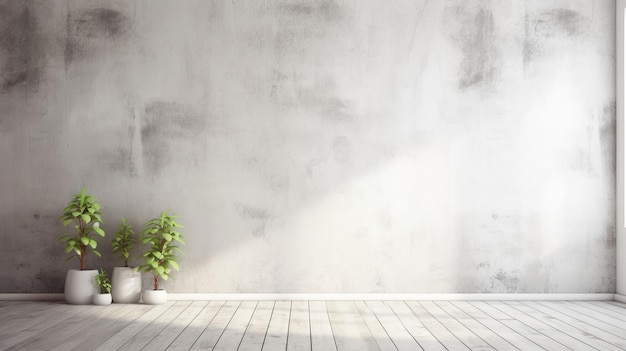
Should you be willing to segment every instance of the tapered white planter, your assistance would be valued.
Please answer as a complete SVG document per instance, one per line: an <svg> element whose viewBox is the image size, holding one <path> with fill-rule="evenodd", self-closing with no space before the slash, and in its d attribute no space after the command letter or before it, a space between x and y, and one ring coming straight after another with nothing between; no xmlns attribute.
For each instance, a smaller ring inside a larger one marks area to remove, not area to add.
<svg viewBox="0 0 626 351"><path fill-rule="evenodd" d="M109 293L104 294L98 293L93 296L93 304L98 305L110 305L112 301L112 295Z"/></svg>
<svg viewBox="0 0 626 351"><path fill-rule="evenodd" d="M141 274L136 267L114 267L113 270L111 283L112 287L111 292L114 303L138 303L141 297Z"/></svg>
<svg viewBox="0 0 626 351"><path fill-rule="evenodd" d="M149 290L144 290L143 297L143 301L144 303L153 305L164 304L167 300L167 294L165 290L161 289L157 290L153 290L151 289Z"/></svg>
<svg viewBox="0 0 626 351"><path fill-rule="evenodd" d="M81 305L92 304L93 296L99 292L95 281L95 277L99 272L96 270L79 270L73 269L67 271L65 282L64 293L65 299L67 303Z"/></svg>

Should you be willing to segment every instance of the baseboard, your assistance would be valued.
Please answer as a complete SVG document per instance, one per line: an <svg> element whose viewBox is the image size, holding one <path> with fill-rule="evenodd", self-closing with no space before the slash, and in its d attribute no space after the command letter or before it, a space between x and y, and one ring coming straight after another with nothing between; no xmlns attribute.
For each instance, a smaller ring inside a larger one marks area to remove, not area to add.
<svg viewBox="0 0 626 351"><path fill-rule="evenodd" d="M0 293L0 300L7 301L57 301L64 300L64 293Z"/></svg>
<svg viewBox="0 0 626 351"><path fill-rule="evenodd" d="M369 301L374 300L443 300L488 301L537 300L546 301L551 300L588 301L609 301L614 300L626 303L626 296L612 293L572 294L520 294L510 293L444 294L299 294L279 293L257 294L217 293L211 293L207 294L197 293L188 294L184 293L168 293L168 299L173 301L182 300L318 300L322 301L343 300ZM55 301L64 300L64 295L60 293L43 294L31 293L0 293L0 301Z"/></svg>
<svg viewBox="0 0 626 351"><path fill-rule="evenodd" d="M194 294L168 293L168 300L322 300L326 301L339 300L355 300L360 301L383 300L444 300L487 301L506 300L510 301L515 300L570 300L568 301L581 300L609 301L614 299L614 294L610 293L582 294L516 294L512 293L496 294L492 293L480 294L287 294L283 294L279 293L275 294Z"/></svg>

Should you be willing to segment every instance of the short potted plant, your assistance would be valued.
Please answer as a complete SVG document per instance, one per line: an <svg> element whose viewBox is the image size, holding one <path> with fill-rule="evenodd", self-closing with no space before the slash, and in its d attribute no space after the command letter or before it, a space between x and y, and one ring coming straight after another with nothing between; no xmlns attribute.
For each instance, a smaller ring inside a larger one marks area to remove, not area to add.
<svg viewBox="0 0 626 351"><path fill-rule="evenodd" d="M111 283L105 271L101 268L99 273L95 277L95 282L98 287L99 293L93 295L93 303L96 305L110 305L112 301L111 288Z"/></svg>
<svg viewBox="0 0 626 351"><path fill-rule="evenodd" d="M63 213L58 219L63 222L64 227L73 222L75 232L71 234L63 234L57 238L65 245L65 251L68 255L66 262L76 257L80 263L80 270L72 269L67 272L64 291L66 301L71 304L91 304L93 295L98 292L95 283L95 277L99 272L96 270L86 270L86 257L89 251L100 257L101 255L97 249L98 241L94 238L106 236L104 230L99 227L102 222L101 207L94 196L88 194L84 187L80 193L74 194L67 206L63 209Z"/></svg>
<svg viewBox="0 0 626 351"><path fill-rule="evenodd" d="M160 279L166 280L170 278L171 269L180 270L177 261L176 251L182 254L184 252L178 247L178 243L184 245L183 236L176 230L183 227L176 220L177 216L169 215L166 209L160 216L148 221L145 225L141 238L141 242L149 246L143 255L144 263L139 267L140 271L151 273L153 278L153 289L148 289L144 290L143 299L144 303L151 304L161 304L167 302L167 294L165 290L159 288L159 283Z"/></svg>
<svg viewBox="0 0 626 351"><path fill-rule="evenodd" d="M113 253L118 255L124 263L124 267L114 267L112 275L112 297L114 302L119 303L135 303L139 301L141 297L141 274L136 267L129 267L129 262L131 255L131 251L136 243L135 234L131 226L127 221L126 218L122 218L122 221L117 232L112 242Z"/></svg>

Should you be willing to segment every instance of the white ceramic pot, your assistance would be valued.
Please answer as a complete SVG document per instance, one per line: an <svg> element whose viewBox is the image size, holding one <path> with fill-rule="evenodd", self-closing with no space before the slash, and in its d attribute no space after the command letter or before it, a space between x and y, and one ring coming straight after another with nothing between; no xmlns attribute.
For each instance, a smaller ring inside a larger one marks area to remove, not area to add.
<svg viewBox="0 0 626 351"><path fill-rule="evenodd" d="M136 267L114 267L113 270L111 282L112 286L111 292L114 303L138 303L141 297L141 285L142 283L141 274Z"/></svg>
<svg viewBox="0 0 626 351"><path fill-rule="evenodd" d="M95 277L99 272L96 270L79 270L74 269L66 271L67 273L65 281L64 294L66 302L70 304L77 304L79 305L92 304L93 296L99 292L95 281Z"/></svg>
<svg viewBox="0 0 626 351"><path fill-rule="evenodd" d="M161 289L157 290L153 290L151 289L149 290L144 290L143 297L143 301L144 303L153 305L164 304L167 300L167 294L165 290Z"/></svg>
<svg viewBox="0 0 626 351"><path fill-rule="evenodd" d="M93 295L93 304L98 305L110 305L112 301L112 297L111 293L107 293L103 294L100 293Z"/></svg>

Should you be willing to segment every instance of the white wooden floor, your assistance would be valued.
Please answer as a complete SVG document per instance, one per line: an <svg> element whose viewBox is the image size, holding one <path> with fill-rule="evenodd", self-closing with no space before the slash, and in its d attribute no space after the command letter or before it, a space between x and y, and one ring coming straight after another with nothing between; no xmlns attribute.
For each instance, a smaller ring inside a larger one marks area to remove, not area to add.
<svg viewBox="0 0 626 351"><path fill-rule="evenodd" d="M176 301L158 306L113 304L109 306L73 306L58 302L0 301L0 350L317 350L604 350L626 350L626 305L617 302L513 301Z"/></svg>

